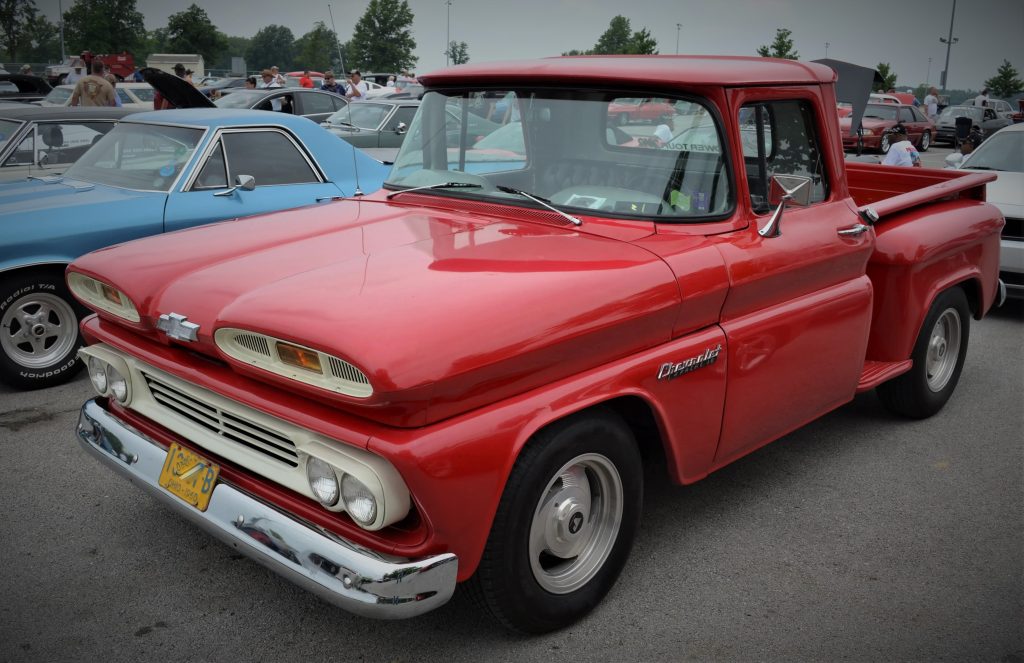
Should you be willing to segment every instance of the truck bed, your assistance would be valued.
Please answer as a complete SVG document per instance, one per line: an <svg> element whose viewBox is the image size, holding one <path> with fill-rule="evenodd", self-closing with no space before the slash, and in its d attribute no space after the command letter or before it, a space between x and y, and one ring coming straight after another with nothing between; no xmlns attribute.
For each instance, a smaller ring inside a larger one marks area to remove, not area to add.
<svg viewBox="0 0 1024 663"><path fill-rule="evenodd" d="M847 162L846 167L849 192L858 207L870 206L882 218L911 208L945 199L967 199L985 201L985 184L996 179L995 173L971 173L950 169L906 168L856 162Z"/></svg>

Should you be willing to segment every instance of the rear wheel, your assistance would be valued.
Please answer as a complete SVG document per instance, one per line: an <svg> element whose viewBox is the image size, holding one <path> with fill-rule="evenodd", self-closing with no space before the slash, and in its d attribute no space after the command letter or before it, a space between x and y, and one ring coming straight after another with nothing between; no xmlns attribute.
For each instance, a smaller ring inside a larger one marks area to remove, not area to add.
<svg viewBox="0 0 1024 663"><path fill-rule="evenodd" d="M508 628L530 633L542 633L567 626L591 611L611 588L628 558L639 520L642 498L642 466L635 440L623 421L612 412L598 411L575 416L539 433L524 449L514 467L503 494L478 570L467 585L477 602Z"/></svg>
<svg viewBox="0 0 1024 663"><path fill-rule="evenodd" d="M16 388L31 389L53 386L70 380L82 366L76 354L81 344L76 308L71 295L58 272L38 272L13 276L0 281L0 381Z"/></svg>
<svg viewBox="0 0 1024 663"><path fill-rule="evenodd" d="M919 150L922 152L927 152L931 145L931 131L924 131L921 140Z"/></svg>
<svg viewBox="0 0 1024 663"><path fill-rule="evenodd" d="M883 133L880 139L879 149L882 154L887 154L890 148L890 144L888 135Z"/></svg>
<svg viewBox="0 0 1024 663"><path fill-rule="evenodd" d="M934 301L921 329L912 354L913 366L910 371L877 387L876 391L884 406L894 413L914 418L926 418L940 411L954 391L962 370L969 340L970 312L964 291L957 286L941 293Z"/></svg>

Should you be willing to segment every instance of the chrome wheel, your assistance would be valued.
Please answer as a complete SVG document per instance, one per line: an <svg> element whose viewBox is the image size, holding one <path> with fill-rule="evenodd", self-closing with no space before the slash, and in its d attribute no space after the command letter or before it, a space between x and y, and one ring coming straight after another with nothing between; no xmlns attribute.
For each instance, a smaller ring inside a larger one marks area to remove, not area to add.
<svg viewBox="0 0 1024 663"><path fill-rule="evenodd" d="M887 154L890 148L890 144L888 136L884 134L881 136L879 148L882 154Z"/></svg>
<svg viewBox="0 0 1024 663"><path fill-rule="evenodd" d="M73 350L77 342L78 330L76 314L70 304L60 297L47 293L32 293L13 303L0 320L0 348L15 363L28 369L43 369L57 364Z"/></svg>
<svg viewBox="0 0 1024 663"><path fill-rule="evenodd" d="M569 594L584 585L600 570L612 550L622 522L624 496L622 482L615 465L605 456L598 454L583 454L566 463L549 482L534 511L529 537L530 564L535 579L542 588L554 594Z"/></svg>
<svg viewBox="0 0 1024 663"><path fill-rule="evenodd" d="M961 318L956 309L948 308L940 315L932 329L928 344L926 360L926 378L929 389L934 392L939 392L947 385L958 363L961 339Z"/></svg>
<svg viewBox="0 0 1024 663"><path fill-rule="evenodd" d="M920 147L920 151L924 152L930 148L931 142L931 134L929 131L925 131L923 134Z"/></svg>

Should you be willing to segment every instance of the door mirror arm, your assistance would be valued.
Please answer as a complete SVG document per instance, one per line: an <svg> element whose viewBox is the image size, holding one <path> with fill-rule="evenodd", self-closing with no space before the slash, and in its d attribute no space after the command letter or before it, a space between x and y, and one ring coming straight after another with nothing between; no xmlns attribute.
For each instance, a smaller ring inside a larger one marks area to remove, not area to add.
<svg viewBox="0 0 1024 663"><path fill-rule="evenodd" d="M244 191L252 191L256 186L254 176L241 174L237 176L235 185L227 189L212 194L217 197L224 197L231 196L236 190L240 189Z"/></svg>

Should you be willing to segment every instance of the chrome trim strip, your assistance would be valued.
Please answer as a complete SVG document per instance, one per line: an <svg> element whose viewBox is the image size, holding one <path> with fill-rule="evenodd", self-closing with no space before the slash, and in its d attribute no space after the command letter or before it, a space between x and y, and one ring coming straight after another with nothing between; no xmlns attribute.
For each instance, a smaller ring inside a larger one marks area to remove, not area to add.
<svg viewBox="0 0 1024 663"><path fill-rule="evenodd" d="M207 532L280 575L342 609L365 617L395 619L414 617L439 607L450 599L455 589L458 565L458 557L450 552L412 561L376 553L294 517L222 481L216 484L208 509L202 513L159 486L158 478L168 452L163 447L105 409L93 398L82 406L76 434L81 446L92 456Z"/></svg>
<svg viewBox="0 0 1024 663"><path fill-rule="evenodd" d="M997 293L996 300L994 304L995 307L1002 307L1005 303L1008 295L1007 292L1007 284L1001 279L997 279Z"/></svg>

